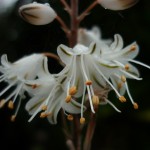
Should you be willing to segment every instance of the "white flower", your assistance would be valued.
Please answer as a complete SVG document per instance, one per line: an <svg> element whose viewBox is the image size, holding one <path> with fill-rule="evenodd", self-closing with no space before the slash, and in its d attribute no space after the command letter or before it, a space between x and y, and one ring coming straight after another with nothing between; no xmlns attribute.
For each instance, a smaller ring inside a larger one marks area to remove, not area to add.
<svg viewBox="0 0 150 150"><path fill-rule="evenodd" d="M9 101L8 106L8 107L12 109L14 108L14 104L16 101L18 96L20 95L20 99L23 98L24 95L23 94L25 89L25 85L24 84L25 80L30 80L34 79L39 76L43 76L49 70L45 69L47 68L46 63L47 63L47 59L44 55L40 54L34 54L20 59L17 61L13 63L8 62L7 57L7 55L2 55L1 60L2 67L1 65L0 67L0 71L2 74L0 77L0 82L4 81L8 83L8 87L7 85L0 93L0 97L1 96L7 91L15 86L15 88L6 98L1 101L0 106L1 107L7 102ZM19 100L19 103L15 114L16 114L20 106L21 100Z"/></svg>
<svg viewBox="0 0 150 150"><path fill-rule="evenodd" d="M111 40L103 40L101 36L102 36L101 33L100 29L96 26L95 26L90 30L88 30L84 28L80 28L78 31L78 43L82 44L88 47L92 42L97 42L95 43L100 44L102 45L104 43L110 44L111 42Z"/></svg>
<svg viewBox="0 0 150 150"><path fill-rule="evenodd" d="M134 108L137 108L137 103L135 103L129 91L129 90L126 78L129 78L138 80L142 80L143 79L138 77L140 76L139 72L136 67L135 67L130 63L133 63L141 65L150 69L150 67L147 65L138 61L134 60L133 59L138 55L139 51L139 47L136 42L134 42L128 46L124 48L123 47L123 41L122 37L118 34L117 33L114 37L115 40L114 41L110 46L109 48L105 49L103 49L102 58L105 62L106 64L108 63L112 63L112 65L117 65L119 66L117 72L116 72L110 76L110 78L114 86L121 95L125 95L124 94L126 90L131 101L134 106Z"/></svg>
<svg viewBox="0 0 150 150"><path fill-rule="evenodd" d="M95 91L100 91L107 87L108 85L114 88L115 89L113 86L108 79L109 79L111 75L115 73L118 69L119 66L115 64L109 63L106 64L104 60L101 59L101 54L100 52L101 48L94 43L92 43L89 48L84 46L80 44L77 44L73 49L68 47L64 45L60 45L58 48L58 54L66 66L63 71L58 75L63 77L62 78L62 82L61 82L66 91L68 96L78 97L82 96L82 107L83 105L85 100L85 94L87 90L87 92L92 112L95 113L94 106L92 105L99 104L99 97L97 96ZM105 99L105 102L108 103L112 106L119 112L120 112L112 103ZM125 98L122 96L115 90L117 93L120 99L121 99ZM81 109L81 118L83 118L83 107Z"/></svg>
<svg viewBox="0 0 150 150"><path fill-rule="evenodd" d="M27 91L32 95L32 97L26 105L26 109L32 117L28 120L30 121L34 118L37 113L41 112L40 115L41 118L43 118L47 117L50 122L50 123L55 124L57 123L57 115L61 108L63 109L65 114L69 117L73 115L69 115L71 114L76 114L80 113L81 105L71 98L69 102L67 102L65 101L66 97L66 93L63 90L60 84L51 74L47 75L43 78L40 78L36 80L32 81L26 81L26 84L28 87ZM32 87L35 86L36 84L36 88L33 89Z"/></svg>
<svg viewBox="0 0 150 150"><path fill-rule="evenodd" d="M135 5L139 0L99 0L100 5L102 5L105 9L116 10L123 10L131 7Z"/></svg>
<svg viewBox="0 0 150 150"><path fill-rule="evenodd" d="M43 25L47 24L51 22L55 19L57 15L53 9L52 9L48 3L44 4L42 4L34 2L34 3L27 4L20 7L19 9L19 13L20 15L23 19L31 24L36 25Z"/></svg>

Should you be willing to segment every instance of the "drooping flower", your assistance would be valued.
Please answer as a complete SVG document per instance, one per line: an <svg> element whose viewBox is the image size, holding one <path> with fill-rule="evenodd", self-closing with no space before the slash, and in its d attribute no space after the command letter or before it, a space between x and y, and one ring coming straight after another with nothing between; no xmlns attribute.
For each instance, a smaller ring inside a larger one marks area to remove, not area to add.
<svg viewBox="0 0 150 150"><path fill-rule="evenodd" d="M103 43L107 44L105 43L110 44L111 42L111 40L107 39L109 40L106 40L102 39L101 31L97 26L93 26L91 30L88 30L84 28L80 28L78 31L78 37L77 41L78 40L77 42L88 47L89 47L89 45L93 42L94 42L101 45L106 46L104 45L103 44Z"/></svg>
<svg viewBox="0 0 150 150"><path fill-rule="evenodd" d="M105 64L105 60L101 59L100 47L95 44L97 43L92 43L89 48L83 45L79 44L76 45L73 49L68 47L64 45L60 45L58 48L58 54L63 62L66 66L63 71L59 74L57 75L62 76L62 82L61 80L62 85L66 91L67 93L67 97L65 98L71 97L75 97L77 98L82 96L82 107L84 103L86 91L87 91L91 109L94 114L95 112L94 107L95 103L97 106L99 103L99 97L95 94L98 93L94 91L98 90L98 91L102 90L103 91L107 86L111 87L115 90L118 95L119 99L125 99L124 97L120 95L108 79L109 79L111 75L115 73L118 69L119 66L115 64L116 65L109 63ZM114 105L106 100L106 103L108 103L112 106L119 112L120 112ZM83 108L81 108L81 118L83 118Z"/></svg>
<svg viewBox="0 0 150 150"><path fill-rule="evenodd" d="M117 91L115 91L120 93L120 95L124 95L126 90L132 103L136 108L137 106L138 105L134 102L129 90L126 78L136 79L137 80L141 80L141 78L139 78L139 73L136 67L134 67L131 63L131 62L134 63L147 67L148 68L150 67L138 61L133 60L137 55L139 51L139 48L136 42L134 42L128 46L124 48L123 47L123 41L122 37L118 34L117 33L114 37L114 42L113 42L110 44L107 43L100 38L98 38L97 33L99 32L93 32L93 30L89 31L91 30L87 31L85 28L78 36L78 39L80 39L80 43L87 45L89 45L92 41L96 43L99 48L99 54L100 52L99 59L102 63L103 61L103 65L107 66L108 71L110 70L109 67L111 67L107 64L109 64L113 66L115 65L119 67L115 73L116 74L111 74L110 78L112 82L113 85ZM124 99L122 99L122 102L126 100Z"/></svg>
<svg viewBox="0 0 150 150"><path fill-rule="evenodd" d="M135 5L139 0L99 0L100 5L102 5L105 9L116 10L122 10L127 9Z"/></svg>
<svg viewBox="0 0 150 150"><path fill-rule="evenodd" d="M24 5L19 8L19 13L22 18L29 23L35 25L44 25L50 23L55 19L57 15L56 12L52 9L48 3L44 4L36 3L38 2L34 2L29 4Z"/></svg>
<svg viewBox="0 0 150 150"><path fill-rule="evenodd" d="M57 117L59 110L60 112L61 107L69 120L73 120L73 118L72 114L76 114L80 113L81 105L70 97L69 101L70 102L66 101L66 93L62 88L61 84L60 83L58 78L56 82L56 80L51 74L47 75L40 78L36 80L30 81L26 81L27 89L28 92L31 96L32 97L26 105L26 110L30 113L28 114L32 115L30 119L28 120L31 121L40 111L40 117L43 118L47 117L51 124L56 124L57 122ZM36 88L33 89L32 86L33 86L36 85Z"/></svg>
<svg viewBox="0 0 150 150"><path fill-rule="evenodd" d="M7 82L8 85L0 92L0 96L1 96L6 92L9 90L13 89L12 91L5 99L1 100L0 105L0 107L3 107L5 103L7 103L9 100L8 106L11 110L12 109L14 108L14 104L19 96L18 106L17 106L15 114L13 117L13 120L16 115L19 109L21 102L21 100L24 96L25 86L24 82L26 81L24 80L32 80L36 78L37 76L41 76L47 72L46 68L45 66L47 62L47 58L44 55L40 54L32 54L32 55L22 58L17 61L13 63L10 63L7 59L7 55L2 55L1 60L0 72L3 74L0 77L0 82L4 81ZM15 87L14 89L12 88Z"/></svg>

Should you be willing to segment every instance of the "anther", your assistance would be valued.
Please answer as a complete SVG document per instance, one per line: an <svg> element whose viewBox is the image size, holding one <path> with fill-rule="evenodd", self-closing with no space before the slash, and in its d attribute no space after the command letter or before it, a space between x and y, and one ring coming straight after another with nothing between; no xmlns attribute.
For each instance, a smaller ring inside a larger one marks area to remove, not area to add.
<svg viewBox="0 0 150 150"><path fill-rule="evenodd" d="M82 117L80 119L80 124L84 124L85 123L85 119L86 118Z"/></svg>
<svg viewBox="0 0 150 150"><path fill-rule="evenodd" d="M70 88L69 91L69 95L75 95L77 93L77 89L76 86L74 86Z"/></svg>
<svg viewBox="0 0 150 150"><path fill-rule="evenodd" d="M47 113L43 112L40 114L40 118L44 118L50 115L52 113Z"/></svg>
<svg viewBox="0 0 150 150"><path fill-rule="evenodd" d="M126 98L124 96L120 96L119 99L121 102L126 102Z"/></svg>
<svg viewBox="0 0 150 150"><path fill-rule="evenodd" d="M126 64L125 66L125 70L129 70L130 66L129 68L129 64Z"/></svg>
<svg viewBox="0 0 150 150"><path fill-rule="evenodd" d="M84 83L87 85L92 85L92 81L90 80L88 80Z"/></svg>
<svg viewBox="0 0 150 150"><path fill-rule="evenodd" d="M118 89L121 89L122 88L122 84L124 84L120 82L119 84L118 82Z"/></svg>
<svg viewBox="0 0 150 150"><path fill-rule="evenodd" d="M14 122L16 118L16 115L12 115L10 119L11 122Z"/></svg>
<svg viewBox="0 0 150 150"><path fill-rule="evenodd" d="M126 82L126 78L123 74L121 77L122 82Z"/></svg>
<svg viewBox="0 0 150 150"><path fill-rule="evenodd" d="M9 109L13 109L14 108L14 104L13 101L9 101L8 106Z"/></svg>
<svg viewBox="0 0 150 150"><path fill-rule="evenodd" d="M70 121L72 121L74 119L72 115L68 114L70 115L67 115L67 119Z"/></svg>
<svg viewBox="0 0 150 150"><path fill-rule="evenodd" d="M132 45L130 49L131 51L135 51L136 49L136 45Z"/></svg>
<svg viewBox="0 0 150 150"><path fill-rule="evenodd" d="M40 108L44 111L48 110L47 109L47 105L44 105Z"/></svg>
<svg viewBox="0 0 150 150"><path fill-rule="evenodd" d="M94 95L92 99L93 104L97 106L98 104L99 106L100 100L99 102L99 97Z"/></svg>
<svg viewBox="0 0 150 150"><path fill-rule="evenodd" d="M66 99L65 100L66 103L69 103L71 100L71 95L67 95Z"/></svg>
<svg viewBox="0 0 150 150"><path fill-rule="evenodd" d="M137 103L134 103L133 105L134 109L138 109L139 107Z"/></svg>
<svg viewBox="0 0 150 150"><path fill-rule="evenodd" d="M38 85L37 84L33 84L32 87L34 89L38 87Z"/></svg>
<svg viewBox="0 0 150 150"><path fill-rule="evenodd" d="M0 102L0 108L4 107L5 103L5 100L3 98Z"/></svg>

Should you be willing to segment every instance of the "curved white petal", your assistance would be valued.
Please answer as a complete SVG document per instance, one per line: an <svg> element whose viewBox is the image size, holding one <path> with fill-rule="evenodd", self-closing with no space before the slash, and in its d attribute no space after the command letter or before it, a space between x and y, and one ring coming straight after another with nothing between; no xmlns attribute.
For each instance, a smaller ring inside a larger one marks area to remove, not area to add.
<svg viewBox="0 0 150 150"><path fill-rule="evenodd" d="M57 52L63 63L67 65L68 64L70 63L73 56L73 55L72 51L71 53L72 49L62 44L58 46L57 51Z"/></svg>
<svg viewBox="0 0 150 150"><path fill-rule="evenodd" d="M114 37L114 41L110 46L111 50L116 51L118 51L122 49L123 47L123 41L122 37L118 34L115 34Z"/></svg>

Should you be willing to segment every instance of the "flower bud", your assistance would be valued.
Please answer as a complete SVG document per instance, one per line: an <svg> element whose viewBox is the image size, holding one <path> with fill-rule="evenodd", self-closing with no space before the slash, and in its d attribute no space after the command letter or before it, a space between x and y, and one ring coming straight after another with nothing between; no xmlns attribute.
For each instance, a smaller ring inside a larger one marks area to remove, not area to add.
<svg viewBox="0 0 150 150"><path fill-rule="evenodd" d="M22 18L29 23L35 25L43 25L47 24L51 22L55 19L57 15L54 10L50 7L50 5L46 3L47 4L43 4L35 3L36 2L28 4L27 4L20 7L19 9L19 13Z"/></svg>
<svg viewBox="0 0 150 150"><path fill-rule="evenodd" d="M106 9L115 10L123 10L131 7L135 5L139 0L99 0L99 2L102 6L103 7Z"/></svg>

